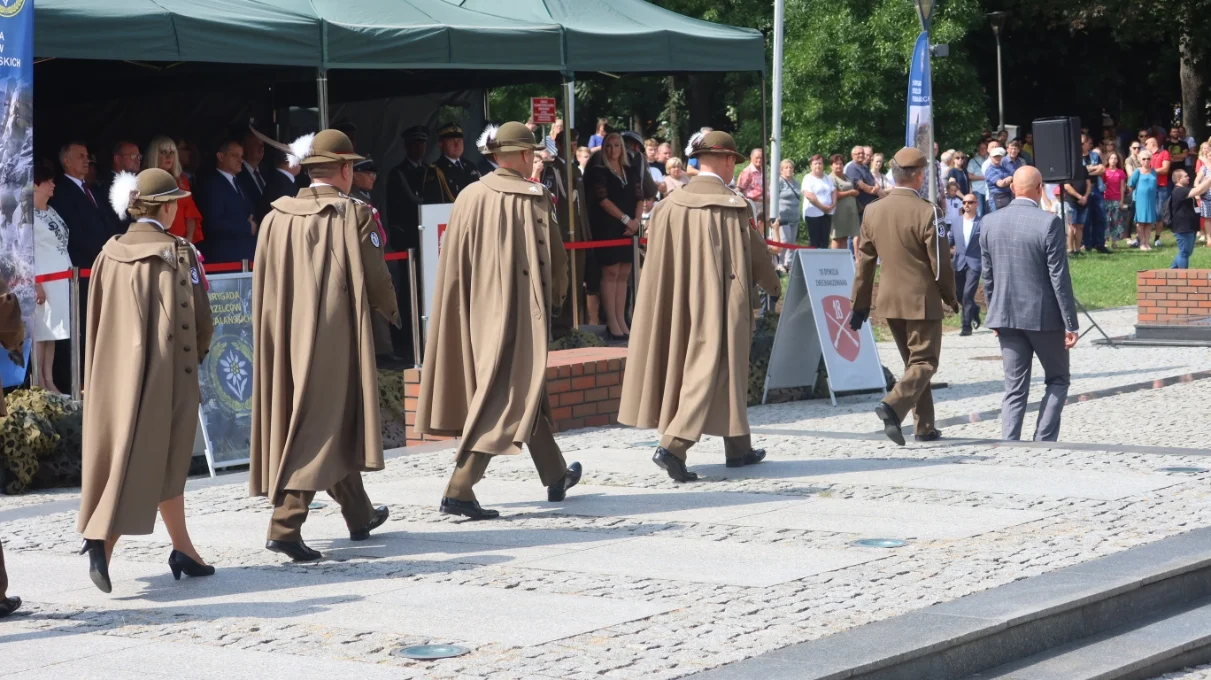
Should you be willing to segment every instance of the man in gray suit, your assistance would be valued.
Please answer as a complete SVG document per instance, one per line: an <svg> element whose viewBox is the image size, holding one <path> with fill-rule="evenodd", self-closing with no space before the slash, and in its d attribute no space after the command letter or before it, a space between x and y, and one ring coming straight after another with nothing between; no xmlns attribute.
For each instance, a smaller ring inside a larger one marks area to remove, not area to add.
<svg viewBox="0 0 1211 680"><path fill-rule="evenodd" d="M1037 169L1028 166L1019 169L1013 174L1012 188L1015 198L1010 204L983 219L980 240L983 284L989 304L986 325L996 333L1001 346L1005 376L1005 392L1002 408L1002 437L1006 440L1019 440L1028 397L1033 356L1037 355L1044 369L1046 390L1040 408L1034 439L1038 441L1057 441L1062 411L1067 396L1070 380L1068 352L1078 341L1076 308L1068 267L1064 226L1058 217L1037 207L1042 194L1042 177Z"/></svg>
<svg viewBox="0 0 1211 680"><path fill-rule="evenodd" d="M957 224L952 225L949 234L949 240L952 247L952 265L955 275L957 291L961 291L962 313L961 319L962 327L960 335L969 337L972 333L973 325L978 328L980 324L980 310L975 300L982 268L980 243L981 219L977 214L977 199L973 193L962 197L962 212Z"/></svg>

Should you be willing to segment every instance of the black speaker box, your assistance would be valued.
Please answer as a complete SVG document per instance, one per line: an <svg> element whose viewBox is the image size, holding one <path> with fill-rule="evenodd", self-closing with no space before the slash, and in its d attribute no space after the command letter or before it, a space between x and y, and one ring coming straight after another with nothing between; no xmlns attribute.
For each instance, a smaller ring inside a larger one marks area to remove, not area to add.
<svg viewBox="0 0 1211 680"><path fill-rule="evenodd" d="M1032 124L1034 155L1035 164L1045 182L1064 182L1076 178L1081 168L1080 119L1076 117L1061 117L1034 120Z"/></svg>

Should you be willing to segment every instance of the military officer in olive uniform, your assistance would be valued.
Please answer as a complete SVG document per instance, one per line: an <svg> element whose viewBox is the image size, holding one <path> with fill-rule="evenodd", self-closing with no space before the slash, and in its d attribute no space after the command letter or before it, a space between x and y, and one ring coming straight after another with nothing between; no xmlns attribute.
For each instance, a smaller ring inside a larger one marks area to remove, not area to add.
<svg viewBox="0 0 1211 680"><path fill-rule="evenodd" d="M480 173L474 163L462 158L464 147L463 129L455 123L448 123L439 129L439 148L441 153L425 181L424 190L425 203L453 203L463 189L480 179Z"/></svg>
<svg viewBox="0 0 1211 680"><path fill-rule="evenodd" d="M927 157L920 150L908 146L895 154L891 164L895 186L886 197L871 204L866 209L861 229L852 301L851 329L858 330L869 317L876 265L881 268L876 312L886 320L905 364L904 374L894 388L875 410L889 439L900 445L906 444L899 424L911 409L915 414L914 436L919 441L933 441L941 436L936 427L930 381L937 369L941 347L943 302L958 313L954 276L940 221L934 207L917 195L926 180Z"/></svg>
<svg viewBox="0 0 1211 680"><path fill-rule="evenodd" d="M401 133L405 143L406 158L392 170L388 177L387 196L388 251L399 252L420 248L419 225L419 207L426 203L424 195L427 178L434 172L433 167L424 160L427 151L428 131L424 126L413 126ZM388 266L391 273L399 308L404 324L402 328L391 327L393 343L397 354L409 359L414 357L413 341L409 321L411 317L411 300L407 267L420 265L406 261L392 261ZM417 281L422 280L418 270Z"/></svg>

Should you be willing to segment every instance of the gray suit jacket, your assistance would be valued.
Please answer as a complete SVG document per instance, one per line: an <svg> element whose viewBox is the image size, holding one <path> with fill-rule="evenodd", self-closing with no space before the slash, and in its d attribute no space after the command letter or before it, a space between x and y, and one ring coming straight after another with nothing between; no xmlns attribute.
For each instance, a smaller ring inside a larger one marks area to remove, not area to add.
<svg viewBox="0 0 1211 680"><path fill-rule="evenodd" d="M1068 266L1064 228L1060 218L1039 208L1031 201L1016 198L1008 206L982 218L980 240L983 284L989 305L985 326L992 329L1007 328L1031 331L1076 331L1078 327L1075 302Z"/></svg>

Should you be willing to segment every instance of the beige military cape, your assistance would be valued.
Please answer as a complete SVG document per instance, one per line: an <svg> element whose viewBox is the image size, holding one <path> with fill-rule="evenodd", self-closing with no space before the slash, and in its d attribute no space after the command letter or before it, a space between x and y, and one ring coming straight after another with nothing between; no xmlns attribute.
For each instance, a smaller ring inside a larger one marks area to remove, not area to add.
<svg viewBox="0 0 1211 680"><path fill-rule="evenodd" d="M656 205L649 222L647 252L636 301L618 422L638 427L655 428L664 434L697 442L703 434L730 436L748 435L747 400L750 349L754 324L751 295L754 274L764 289L780 292L780 284L760 235L751 227L749 204L714 177L700 175Z"/></svg>
<svg viewBox="0 0 1211 680"><path fill-rule="evenodd" d="M384 466L371 312L376 310L399 325L395 292L383 256L381 240L369 206L325 185L317 185L276 201L260 226L253 278L253 326L254 344L250 479L251 495L266 495L275 501L282 490L313 491L329 489L351 472L381 470Z"/></svg>
<svg viewBox="0 0 1211 680"><path fill-rule="evenodd" d="M454 204L441 246L415 425L417 432L446 436L460 436L459 453L474 451L489 454L516 454L532 433L537 417L548 417L544 387L551 307L561 305L567 284L567 259L558 228L552 228L551 202L545 188L508 169L499 169L464 189Z"/></svg>
<svg viewBox="0 0 1211 680"><path fill-rule="evenodd" d="M159 503L183 494L192 456L200 401L198 366L208 351L213 330L209 301L192 246L148 223L133 222L126 235L109 240L94 263L89 284L86 329L82 457L82 493L78 529L86 539L103 540L119 535L151 534Z"/></svg>

